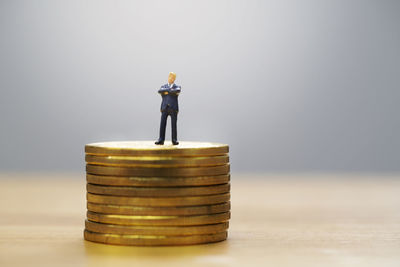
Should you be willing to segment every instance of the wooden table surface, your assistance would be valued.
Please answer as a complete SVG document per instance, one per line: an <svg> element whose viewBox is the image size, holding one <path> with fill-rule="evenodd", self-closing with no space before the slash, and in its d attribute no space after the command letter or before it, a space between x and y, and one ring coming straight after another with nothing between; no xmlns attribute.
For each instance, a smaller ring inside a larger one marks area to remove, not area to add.
<svg viewBox="0 0 400 267"><path fill-rule="evenodd" d="M147 265L170 266L348 266L377 266L381 267L400 266L400 176L371 175L367 176L343 175L232 175L232 217L227 241L213 244L192 246L170 247L129 247L106 245L83 241L83 232L86 208L85 203L85 174L56 174L0 174L0 266L143 266Z"/></svg>

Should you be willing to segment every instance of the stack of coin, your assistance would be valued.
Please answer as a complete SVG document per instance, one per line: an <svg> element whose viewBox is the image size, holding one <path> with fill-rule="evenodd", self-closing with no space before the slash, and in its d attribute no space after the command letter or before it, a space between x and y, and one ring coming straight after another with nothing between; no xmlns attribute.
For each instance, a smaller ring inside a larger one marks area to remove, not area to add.
<svg viewBox="0 0 400 267"><path fill-rule="evenodd" d="M228 221L230 217L230 180L229 149L228 145L215 143L193 142L182 142L178 145L174 146L170 144L156 145L149 141L137 141L133 142L115 142L93 143L85 146L86 157L87 199L87 218L85 222L84 239L91 241L109 244L154 246L165 245L183 245L207 243L221 241L227 239Z"/></svg>

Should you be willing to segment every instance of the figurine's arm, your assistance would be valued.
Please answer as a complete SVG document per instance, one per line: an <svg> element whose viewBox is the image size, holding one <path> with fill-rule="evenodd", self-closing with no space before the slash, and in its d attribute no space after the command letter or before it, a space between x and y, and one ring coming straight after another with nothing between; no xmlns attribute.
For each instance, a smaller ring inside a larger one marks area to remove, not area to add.
<svg viewBox="0 0 400 267"><path fill-rule="evenodd" d="M158 93L163 94L168 92L169 90L169 88L166 88L162 86L158 91Z"/></svg>
<svg viewBox="0 0 400 267"><path fill-rule="evenodd" d="M174 89L170 89L170 92L168 92L175 95L179 95L180 91L181 93L181 88L182 87L178 86Z"/></svg>
<svg viewBox="0 0 400 267"><path fill-rule="evenodd" d="M159 91L157 92L163 95L171 94L172 95L179 95L179 94L181 91L181 87L176 87L176 89L173 89L161 87Z"/></svg>

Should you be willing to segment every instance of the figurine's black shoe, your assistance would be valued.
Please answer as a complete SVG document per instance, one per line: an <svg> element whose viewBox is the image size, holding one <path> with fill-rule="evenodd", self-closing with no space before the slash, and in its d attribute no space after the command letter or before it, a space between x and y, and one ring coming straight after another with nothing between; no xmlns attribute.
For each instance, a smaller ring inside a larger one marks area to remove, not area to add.
<svg viewBox="0 0 400 267"><path fill-rule="evenodd" d="M154 143L157 145L164 145L164 141L160 140L159 140Z"/></svg>
<svg viewBox="0 0 400 267"><path fill-rule="evenodd" d="M172 144L174 145L178 145L179 143L179 142L175 140L175 142L173 139Z"/></svg>

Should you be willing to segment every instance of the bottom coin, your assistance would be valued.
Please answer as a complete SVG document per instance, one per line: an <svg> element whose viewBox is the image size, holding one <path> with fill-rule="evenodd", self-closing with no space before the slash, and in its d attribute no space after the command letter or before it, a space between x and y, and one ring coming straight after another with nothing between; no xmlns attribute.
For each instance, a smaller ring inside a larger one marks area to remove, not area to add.
<svg viewBox="0 0 400 267"><path fill-rule="evenodd" d="M207 225L185 226L130 226L120 225L106 224L94 222L86 220L85 222L85 226L88 231L107 234L138 235L150 235L173 236L200 235L207 234L213 234L222 232L227 230L229 226L228 222Z"/></svg>
<svg viewBox="0 0 400 267"><path fill-rule="evenodd" d="M129 235L107 234L98 233L90 231L86 229L84 231L84 237L86 240L101 243L117 245L125 245L148 246L166 246L189 245L200 244L217 242L221 241L226 240L227 236L227 232L225 231L220 233L203 235L174 236L143 235Z"/></svg>

